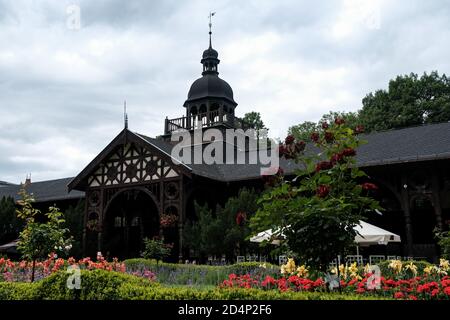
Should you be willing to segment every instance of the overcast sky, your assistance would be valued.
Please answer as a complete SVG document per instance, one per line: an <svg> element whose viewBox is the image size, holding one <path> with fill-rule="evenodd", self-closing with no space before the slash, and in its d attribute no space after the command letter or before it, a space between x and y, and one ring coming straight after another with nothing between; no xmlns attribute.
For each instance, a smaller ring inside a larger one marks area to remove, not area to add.
<svg viewBox="0 0 450 320"><path fill-rule="evenodd" d="M135 1L131 0L43 1L0 1L0 179L16 183L23 181L27 173L31 173L33 181L75 176L123 129L123 100L127 99L130 130L153 136L162 134L166 115L174 118L184 114L183 106L190 84L201 75L200 56L208 44L208 12L216 11L213 24L213 46L219 53L219 73L234 89L238 116L253 110L260 112L273 137L284 137L289 126L306 120L315 121L330 110L354 111L361 107L361 100L367 93L387 86L389 80L397 75L436 70L449 75L450 61L450 4L448 0L436 1L358 1L257 1ZM77 7L81 17L77 21Z"/></svg>

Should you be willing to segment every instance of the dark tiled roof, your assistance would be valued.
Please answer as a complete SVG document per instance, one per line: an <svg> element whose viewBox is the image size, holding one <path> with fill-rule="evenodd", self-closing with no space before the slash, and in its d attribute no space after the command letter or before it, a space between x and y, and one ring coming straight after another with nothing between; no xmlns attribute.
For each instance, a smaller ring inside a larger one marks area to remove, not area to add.
<svg viewBox="0 0 450 320"><path fill-rule="evenodd" d="M434 124L387 131L364 135L360 137L369 142L357 149L357 162L359 166L373 166L397 163L421 161L439 159L450 159L450 123ZM260 178L261 174L261 165L230 165L224 164L218 165L192 164L184 166L193 174L220 181L236 181ZM62 179L32 183L27 190L35 195L36 200L40 202L69 199L75 199L84 197L84 192L74 190L69 193L67 187L72 178ZM139 134L134 134L170 156L173 146L164 140L152 138ZM11 196L16 199L20 186L12 185L0 187L0 198L4 196ZM287 174L291 173L299 166L292 161L280 159L280 165ZM308 145L309 152L314 152L314 148Z"/></svg>
<svg viewBox="0 0 450 320"><path fill-rule="evenodd" d="M14 184L4 181L0 181L0 187L13 186Z"/></svg>
<svg viewBox="0 0 450 320"><path fill-rule="evenodd" d="M360 147L358 151L357 160L359 166L371 166L407 162L413 162L440 159L446 159L450 158L450 122L442 123L432 124L374 133L362 136L368 143Z"/></svg>
<svg viewBox="0 0 450 320"><path fill-rule="evenodd" d="M67 187L68 183L73 179L71 178L65 178L63 179L51 180L31 183L27 188L28 192L33 194L35 198L36 202L43 202L61 200L75 199L84 198L84 192L74 190L69 193ZM13 198L17 201L19 198L18 193L20 189L20 185L15 185L11 186L0 188L0 198L9 196Z"/></svg>
<svg viewBox="0 0 450 320"><path fill-rule="evenodd" d="M357 162L358 166L374 166L388 164L408 162L413 162L438 159L450 159L450 123L446 122L386 131L363 135L360 138L369 142L361 146L357 151ZM262 166L256 165L212 165L199 164L195 165L188 165L194 174L222 181L235 181L256 178L260 176ZM172 149L172 145L160 139L155 139L140 135L145 140L170 154ZM280 165L283 169L285 173L292 173L298 166L291 161L280 159ZM315 146L308 145L309 152L315 152Z"/></svg>

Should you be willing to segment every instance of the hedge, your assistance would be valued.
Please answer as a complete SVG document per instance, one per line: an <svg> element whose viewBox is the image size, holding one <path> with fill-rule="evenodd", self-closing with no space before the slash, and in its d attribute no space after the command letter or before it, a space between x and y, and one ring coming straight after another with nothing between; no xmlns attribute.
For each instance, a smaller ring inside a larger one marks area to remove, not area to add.
<svg viewBox="0 0 450 320"><path fill-rule="evenodd" d="M164 287L145 279L112 271L98 270L89 271L81 270L81 290L68 289L66 285L69 274L62 271L54 274L38 282L32 283L26 283L6 282L0 283L0 300L128 300L281 300L352 300L381 299L379 298L355 295L313 292L287 292L281 293L275 290L267 291L255 289L222 289L218 288L202 290L191 288L182 288Z"/></svg>
<svg viewBox="0 0 450 320"><path fill-rule="evenodd" d="M280 267L266 263L265 268L261 267L261 263L257 262L248 262L222 266L195 265L189 264L158 263L154 260L138 259L130 259L124 261L128 272L141 272L144 270L148 270L156 274L158 282L169 285L193 285L200 286L211 285L216 286L228 278L228 274L245 275L243 274L258 275L264 277L268 275L273 276L280 274Z"/></svg>

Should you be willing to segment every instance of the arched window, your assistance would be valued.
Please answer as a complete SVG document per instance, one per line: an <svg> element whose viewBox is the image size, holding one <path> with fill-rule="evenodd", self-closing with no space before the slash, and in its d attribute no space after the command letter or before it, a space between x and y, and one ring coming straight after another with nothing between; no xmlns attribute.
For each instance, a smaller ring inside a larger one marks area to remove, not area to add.
<svg viewBox="0 0 450 320"><path fill-rule="evenodd" d="M118 216L117 215L114 219L114 227L118 228L123 227L123 223L121 222L123 222L122 217Z"/></svg>
<svg viewBox="0 0 450 320"><path fill-rule="evenodd" d="M131 222L131 226L134 227L139 226L140 224L140 218L136 216L132 218Z"/></svg>

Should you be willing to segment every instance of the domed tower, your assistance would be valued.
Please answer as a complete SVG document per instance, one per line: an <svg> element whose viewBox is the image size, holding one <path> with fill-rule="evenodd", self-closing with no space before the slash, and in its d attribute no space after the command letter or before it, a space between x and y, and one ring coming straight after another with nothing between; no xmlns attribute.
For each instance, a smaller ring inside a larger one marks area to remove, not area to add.
<svg viewBox="0 0 450 320"><path fill-rule="evenodd" d="M202 56L201 63L203 67L202 77L193 82L189 90L187 99L184 104L186 111L186 116L191 128L202 126L202 127L223 124L227 124L231 127L234 127L234 116L237 103L234 101L232 88L228 83L219 77L218 66L220 62L218 58L218 52L212 48L212 42L211 37L212 33L210 28L209 35L209 48L204 51Z"/></svg>

